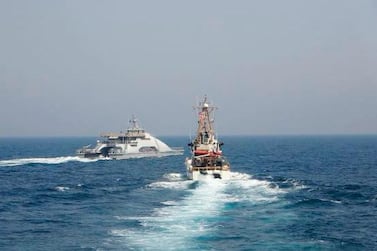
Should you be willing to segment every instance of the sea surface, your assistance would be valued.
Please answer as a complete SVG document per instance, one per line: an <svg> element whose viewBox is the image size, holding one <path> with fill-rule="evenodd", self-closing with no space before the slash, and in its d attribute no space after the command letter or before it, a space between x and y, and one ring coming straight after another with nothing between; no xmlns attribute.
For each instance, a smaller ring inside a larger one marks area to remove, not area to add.
<svg viewBox="0 0 377 251"><path fill-rule="evenodd" d="M377 136L282 136L234 137L220 137L224 143L223 152L231 163L232 172L230 181L209 178L199 181L190 181L185 178L184 160L189 154L187 148L184 155L155 158L145 158L122 160L88 160L75 157L75 150L84 145L95 143L96 138L0 138L0 250L321 250L377 250ZM187 146L189 139L185 137L160 137L171 146Z"/></svg>

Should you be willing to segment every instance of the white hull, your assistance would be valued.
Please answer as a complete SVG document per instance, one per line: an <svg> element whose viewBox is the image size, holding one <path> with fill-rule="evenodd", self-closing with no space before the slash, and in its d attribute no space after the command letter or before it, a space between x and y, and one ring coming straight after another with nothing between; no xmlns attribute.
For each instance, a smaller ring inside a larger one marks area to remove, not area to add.
<svg viewBox="0 0 377 251"><path fill-rule="evenodd" d="M83 158L89 158L93 159L102 158L107 158L117 160L136 158L153 157L161 157L177 155L182 155L184 151L183 149L176 150L172 149L171 151L157 152L159 151L143 152L125 152L127 151L121 152L122 151L116 152L111 152L106 155L101 154L100 152L96 152L92 154L88 154L87 152L83 152L77 153L77 156Z"/></svg>
<svg viewBox="0 0 377 251"><path fill-rule="evenodd" d="M226 180L230 178L230 171L228 167L221 168L219 167L204 167L199 169L192 166L192 162L191 159L187 159L185 165L186 163L187 178L191 180L200 180L205 179L209 177L222 179Z"/></svg>
<svg viewBox="0 0 377 251"><path fill-rule="evenodd" d="M168 146L168 145L157 138L151 135L137 125L136 119L135 118L129 122L133 124L131 125L124 134L123 132L117 133L106 133L102 134L103 140L98 140L96 146L92 148L88 145L77 150L77 156L85 158L91 158L98 159L96 158L124 159L134 158L153 157L161 157L173 155L183 155L183 148L173 148Z"/></svg>
<svg viewBox="0 0 377 251"><path fill-rule="evenodd" d="M116 160L128 159L135 158L154 157L161 157L177 155L182 155L184 151L178 150L175 151L164 152L142 153L134 153L122 154L110 155L109 158Z"/></svg>
<svg viewBox="0 0 377 251"><path fill-rule="evenodd" d="M190 180L200 180L204 179L208 177L219 178L219 179L228 180L230 177L230 172L229 170L225 171L217 171L209 170L211 171L206 171L205 175L204 173L200 171L187 171L187 178Z"/></svg>

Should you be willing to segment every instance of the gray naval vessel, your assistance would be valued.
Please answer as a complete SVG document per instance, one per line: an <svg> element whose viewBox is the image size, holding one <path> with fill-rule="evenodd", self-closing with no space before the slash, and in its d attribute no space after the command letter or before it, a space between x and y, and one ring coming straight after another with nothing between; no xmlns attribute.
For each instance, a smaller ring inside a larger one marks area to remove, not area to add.
<svg viewBox="0 0 377 251"><path fill-rule="evenodd" d="M133 117L129 122L130 124L126 132L113 133L113 132L101 134L101 140L97 140L97 144L92 148L91 145L85 146L77 150L76 153L79 157L88 158L101 158L122 159L146 157L158 157L174 155L182 155L184 151L183 148L169 146L140 127L137 120L134 115Z"/></svg>

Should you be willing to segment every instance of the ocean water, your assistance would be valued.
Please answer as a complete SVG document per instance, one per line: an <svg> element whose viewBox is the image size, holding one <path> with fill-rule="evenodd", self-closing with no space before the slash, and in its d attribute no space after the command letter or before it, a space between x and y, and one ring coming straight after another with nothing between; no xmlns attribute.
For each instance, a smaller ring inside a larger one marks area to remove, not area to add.
<svg viewBox="0 0 377 251"><path fill-rule="evenodd" d="M95 138L0 138L0 250L377 250L377 136L342 136L230 137L221 137L225 144L222 150L231 163L232 171L231 179L227 181L209 178L202 181L190 181L185 179L184 160L188 152L181 156L119 160L87 160L74 157L75 149L95 142ZM164 137L164 141L173 146L185 146L189 142L187 137Z"/></svg>

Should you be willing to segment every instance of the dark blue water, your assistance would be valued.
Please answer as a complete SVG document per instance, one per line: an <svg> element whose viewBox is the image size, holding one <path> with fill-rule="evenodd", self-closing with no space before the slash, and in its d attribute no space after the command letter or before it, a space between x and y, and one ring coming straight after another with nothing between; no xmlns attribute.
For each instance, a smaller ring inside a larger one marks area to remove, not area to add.
<svg viewBox="0 0 377 251"><path fill-rule="evenodd" d="M95 138L0 139L0 250L377 250L377 136L299 136L291 137L223 137L225 153L232 165L232 178L227 181L210 179L198 182L185 180L184 157L189 155L142 159L87 161L74 157L75 150L80 147L95 142ZM188 139L182 137L161 138L172 146L186 146Z"/></svg>

